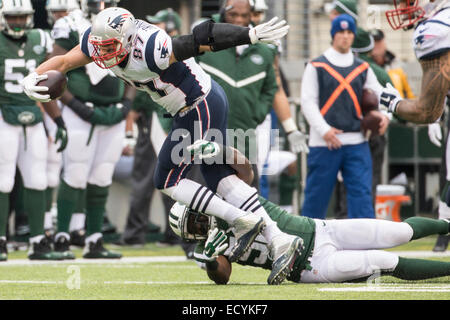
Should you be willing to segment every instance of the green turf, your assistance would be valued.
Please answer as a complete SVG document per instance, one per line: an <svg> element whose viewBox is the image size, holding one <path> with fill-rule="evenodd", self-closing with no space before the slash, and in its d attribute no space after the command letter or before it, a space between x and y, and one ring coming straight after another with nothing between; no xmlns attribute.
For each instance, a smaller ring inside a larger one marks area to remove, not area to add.
<svg viewBox="0 0 450 320"><path fill-rule="evenodd" d="M210 281L205 273L193 261L154 263L84 264L82 259L78 259L76 264L62 264L57 262L44 265L0 265L0 299L120 299L183 300L187 299L200 300L209 299L216 300L303 300L308 299L331 300L394 300L398 299L431 300L448 300L450 296L450 277L437 278L426 281L402 281L389 276L382 277L373 283L345 284L297 284L286 282L279 286L266 286L268 271L234 264L230 283L226 286L217 286ZM129 247L119 248L107 245L111 249L121 251L125 257L148 256L171 256L184 255L180 247L160 248L151 243L142 248ZM431 250L436 237L428 237L394 249L396 250ZM11 252L8 260L22 259L26 257L26 252ZM335 289L365 290L369 289L373 292L331 291ZM81 250L75 250L76 257L81 257ZM450 258L439 258L441 260L450 262ZM77 279L79 279L79 290L77 286ZM391 291L380 292L387 289Z"/></svg>

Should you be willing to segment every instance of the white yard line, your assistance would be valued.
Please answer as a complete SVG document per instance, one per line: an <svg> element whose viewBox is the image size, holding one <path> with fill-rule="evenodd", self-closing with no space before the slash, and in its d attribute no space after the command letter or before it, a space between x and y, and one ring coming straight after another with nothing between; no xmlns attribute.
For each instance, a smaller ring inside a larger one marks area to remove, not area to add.
<svg viewBox="0 0 450 320"><path fill-rule="evenodd" d="M70 265L77 264L122 264L145 263L153 263L184 262L189 260L184 256L155 256L151 257L124 257L120 259L84 259L80 258L72 260L50 261L36 260L32 261L27 259L11 259L4 262L0 262L0 267L5 266L37 265L55 265L66 264Z"/></svg>
<svg viewBox="0 0 450 320"><path fill-rule="evenodd" d="M355 287L339 288L320 288L316 290L323 292L450 292L450 286L432 286L428 287L424 286L415 286L411 285L410 287L400 286L396 286L388 285L390 286L378 285L370 285L366 286Z"/></svg>

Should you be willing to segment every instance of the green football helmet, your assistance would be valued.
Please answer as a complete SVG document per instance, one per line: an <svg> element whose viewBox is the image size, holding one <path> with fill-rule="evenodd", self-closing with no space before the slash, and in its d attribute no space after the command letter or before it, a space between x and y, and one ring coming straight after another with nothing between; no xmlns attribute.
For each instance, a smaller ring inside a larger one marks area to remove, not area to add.
<svg viewBox="0 0 450 320"><path fill-rule="evenodd" d="M62 11L69 12L73 10L80 9L79 5L78 0L47 0L46 6L48 21L49 24L52 25L56 22L53 16L53 12L60 12Z"/></svg>
<svg viewBox="0 0 450 320"><path fill-rule="evenodd" d="M80 1L81 7L81 9L87 18L88 18L92 21L98 13L102 10L106 8L112 7L116 7L120 1L121 0L82 0Z"/></svg>
<svg viewBox="0 0 450 320"><path fill-rule="evenodd" d="M208 236L208 231L215 228L217 224L215 217L198 212L179 202L176 202L170 210L169 217L169 224L175 234L184 240L189 241L193 241L206 240Z"/></svg>
<svg viewBox="0 0 450 320"><path fill-rule="evenodd" d="M13 38L18 39L22 38L27 30L32 29L34 25L34 21L33 17L34 11L30 0L1 0L0 17L0 28L2 32ZM9 17L14 18L18 18L23 16L25 18L23 22L19 21L9 22L7 21Z"/></svg>

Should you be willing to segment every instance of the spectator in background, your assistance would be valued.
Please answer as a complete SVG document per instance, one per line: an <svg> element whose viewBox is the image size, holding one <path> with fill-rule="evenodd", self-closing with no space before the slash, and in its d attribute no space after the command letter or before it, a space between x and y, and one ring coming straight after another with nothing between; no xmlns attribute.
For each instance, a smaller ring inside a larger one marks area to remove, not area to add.
<svg viewBox="0 0 450 320"><path fill-rule="evenodd" d="M160 28L166 31L169 36L173 37L178 36L180 33L182 20L178 13L171 8L167 8L157 12L154 16L148 15L147 14L146 18L149 22L156 25Z"/></svg>
<svg viewBox="0 0 450 320"><path fill-rule="evenodd" d="M372 51L372 57L375 63L386 70L392 82L391 84L398 90L402 98L415 99L415 96L408 81L407 76L402 67L397 63L396 56L392 52L388 50L386 45L385 38L383 31L378 29L376 29L371 31L371 35L373 36L374 40L374 47Z"/></svg>
<svg viewBox="0 0 450 320"><path fill-rule="evenodd" d="M379 93L382 89L368 63L354 56L350 49L356 33L356 22L349 14L342 14L333 19L331 29L332 47L328 49L319 57L307 64L304 72L301 91L302 111L310 126L310 152L308 156L308 172L305 191L305 197L302 213L305 216L324 219L331 194L335 185L338 171L342 172L344 184L347 190L348 218L374 218L375 214L372 199L372 163L369 146L360 129L360 123L361 113L359 103L364 88L369 88ZM388 123L387 118L377 111L372 111L382 119L382 123L379 134L384 134ZM348 80L350 86L341 91L337 88ZM345 79L352 72L352 80Z"/></svg>
<svg viewBox="0 0 450 320"><path fill-rule="evenodd" d="M381 86L385 87L387 83L392 84L390 77L383 67L380 66L374 61L373 50L375 46L375 42L373 36L368 32L360 28L358 28L356 36L352 46L352 50L361 60L368 62L376 77ZM385 135L378 135L369 137L369 144L371 152L373 168L372 179L372 186L373 202L375 206L377 184L381 184L382 165L384 160L384 156L386 144L386 139Z"/></svg>

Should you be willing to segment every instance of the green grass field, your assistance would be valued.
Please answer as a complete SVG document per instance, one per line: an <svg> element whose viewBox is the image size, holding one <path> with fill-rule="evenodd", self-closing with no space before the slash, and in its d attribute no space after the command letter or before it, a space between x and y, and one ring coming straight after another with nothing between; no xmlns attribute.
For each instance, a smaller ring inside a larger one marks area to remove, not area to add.
<svg viewBox="0 0 450 320"><path fill-rule="evenodd" d="M10 252L8 262L0 264L0 299L64 299L74 299L78 300L91 299L113 299L187 300L305 300L309 299L322 300L409 300L450 300L450 277L437 278L426 281L411 282L398 280L392 277L382 277L374 283L344 284L295 284L287 281L280 286L266 286L267 270L234 265L230 283L226 286L217 286L210 281L205 272L198 267L195 262L184 260L184 254L180 247L160 248L151 243L142 248L117 248L110 245L106 247L123 252L124 260L113 262L92 262L79 258L74 261L37 263L28 261L24 251ZM436 237L430 237L390 250L397 251L431 251ZM435 259L450 262L450 257L431 257ZM144 257L153 257L154 262L142 261ZM81 257L81 250L75 250L76 257Z"/></svg>

